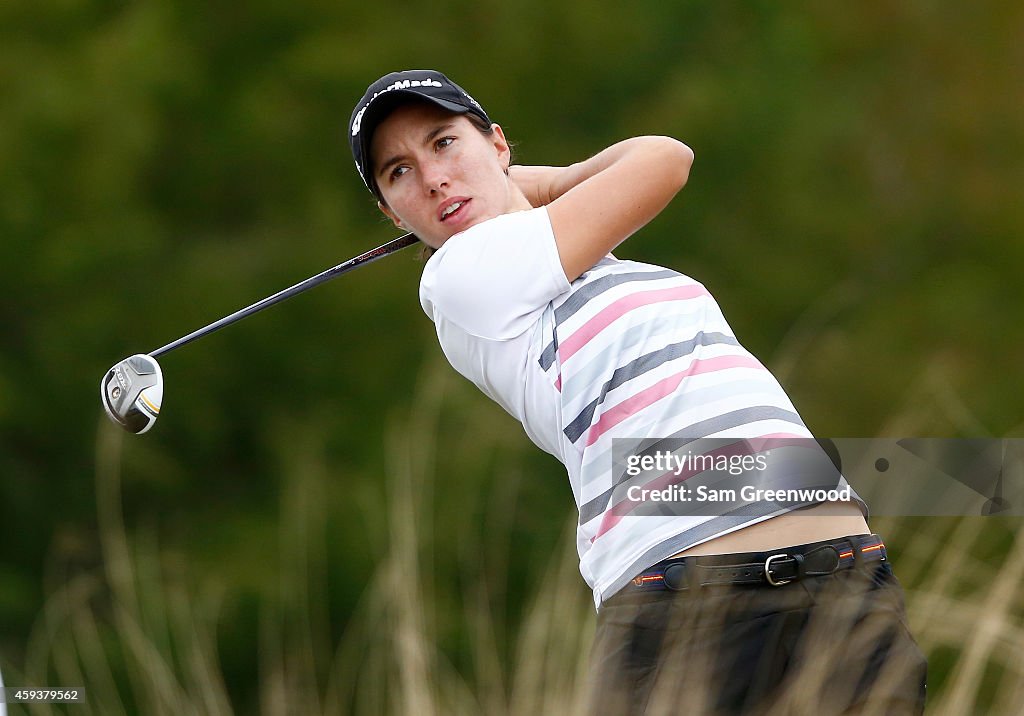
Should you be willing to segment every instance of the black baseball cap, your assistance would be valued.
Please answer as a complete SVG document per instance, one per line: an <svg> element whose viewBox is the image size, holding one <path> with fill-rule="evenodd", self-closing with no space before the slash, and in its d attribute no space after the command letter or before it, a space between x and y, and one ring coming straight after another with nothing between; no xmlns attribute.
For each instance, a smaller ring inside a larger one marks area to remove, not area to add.
<svg viewBox="0 0 1024 716"><path fill-rule="evenodd" d="M370 144L375 130L381 121L398 106L411 98L425 100L453 113L474 115L490 125L491 121L481 105L463 89L440 72L432 70L406 70L387 74L370 85L362 98L355 106L349 124L349 142L357 169L367 188L376 195L377 187L372 174L370 155Z"/></svg>

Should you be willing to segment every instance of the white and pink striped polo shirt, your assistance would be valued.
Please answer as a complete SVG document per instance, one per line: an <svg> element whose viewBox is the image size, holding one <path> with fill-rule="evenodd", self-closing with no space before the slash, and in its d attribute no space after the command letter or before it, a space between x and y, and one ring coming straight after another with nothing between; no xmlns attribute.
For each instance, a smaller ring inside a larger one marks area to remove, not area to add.
<svg viewBox="0 0 1024 716"><path fill-rule="evenodd" d="M780 513L751 511L739 516L634 515L615 507L621 500L621 476L612 472L612 439L812 437L774 376L737 341L716 302L702 284L676 271L608 256L570 284L563 273L546 208L497 216L450 238L427 262L420 283L420 304L435 324L442 349L452 366L521 422L532 441L564 463L579 511L577 539L581 573L594 592L597 607L642 570L684 549Z"/></svg>

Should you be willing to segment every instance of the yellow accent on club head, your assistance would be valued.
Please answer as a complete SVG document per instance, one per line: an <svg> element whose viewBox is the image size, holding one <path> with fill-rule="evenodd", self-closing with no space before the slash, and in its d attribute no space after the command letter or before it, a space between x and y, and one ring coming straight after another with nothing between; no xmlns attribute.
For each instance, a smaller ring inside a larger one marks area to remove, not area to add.
<svg viewBox="0 0 1024 716"><path fill-rule="evenodd" d="M139 395L140 399L144 401L147 407L155 414L159 414L160 410L159 406L153 404L146 396L144 392Z"/></svg>

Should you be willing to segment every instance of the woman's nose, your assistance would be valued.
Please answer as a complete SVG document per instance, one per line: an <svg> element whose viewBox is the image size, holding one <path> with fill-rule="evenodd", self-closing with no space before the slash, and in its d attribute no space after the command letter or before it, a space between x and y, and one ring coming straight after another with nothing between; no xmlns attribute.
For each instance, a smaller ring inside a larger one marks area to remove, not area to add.
<svg viewBox="0 0 1024 716"><path fill-rule="evenodd" d="M447 186L449 180L446 172L443 166L438 162L430 162L422 166L421 173L425 190L431 194L438 192L441 188Z"/></svg>

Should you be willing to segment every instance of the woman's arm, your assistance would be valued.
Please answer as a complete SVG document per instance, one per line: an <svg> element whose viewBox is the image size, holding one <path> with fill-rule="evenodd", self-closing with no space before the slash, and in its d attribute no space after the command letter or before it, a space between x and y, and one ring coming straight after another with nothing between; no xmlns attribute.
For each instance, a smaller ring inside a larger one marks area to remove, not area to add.
<svg viewBox="0 0 1024 716"><path fill-rule="evenodd" d="M571 282L623 241L654 218L686 183L693 158L691 148L669 137L644 136L625 140L609 147L591 158L567 167L512 166L509 175L533 206L547 205L563 270Z"/></svg>

